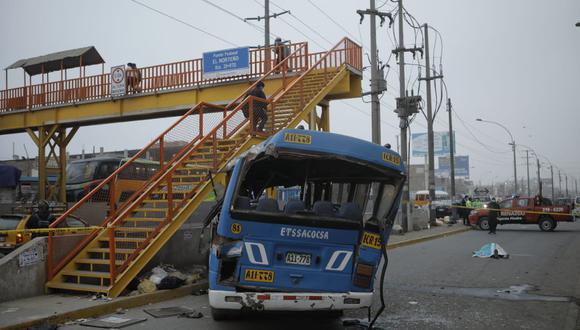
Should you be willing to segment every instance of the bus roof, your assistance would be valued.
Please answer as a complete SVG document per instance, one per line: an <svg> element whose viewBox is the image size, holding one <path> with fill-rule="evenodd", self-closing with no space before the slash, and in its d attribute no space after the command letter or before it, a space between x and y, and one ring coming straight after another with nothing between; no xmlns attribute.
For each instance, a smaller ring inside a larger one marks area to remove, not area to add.
<svg viewBox="0 0 580 330"><path fill-rule="evenodd" d="M448 193L444 191L439 190L435 190L435 194L438 195L448 195ZM420 190L415 193L416 195L419 194L429 194L429 190Z"/></svg>
<svg viewBox="0 0 580 330"><path fill-rule="evenodd" d="M342 156L348 159L353 159L364 162L372 163L376 165L406 173L406 170L399 154L385 147L360 139L338 134L332 133L298 129L284 129L271 137L262 144L264 148L269 149L292 150L322 154L328 154Z"/></svg>

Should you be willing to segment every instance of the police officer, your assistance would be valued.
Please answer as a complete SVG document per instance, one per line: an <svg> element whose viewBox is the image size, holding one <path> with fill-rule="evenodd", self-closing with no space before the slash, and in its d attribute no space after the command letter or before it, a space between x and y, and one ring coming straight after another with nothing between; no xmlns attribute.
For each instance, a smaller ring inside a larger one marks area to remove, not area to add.
<svg viewBox="0 0 580 330"><path fill-rule="evenodd" d="M488 218L489 224L489 234L496 234L496 229L498 222L497 218L500 207L495 198L492 198L491 202L487 204L489 209L490 209L489 214L489 220Z"/></svg>

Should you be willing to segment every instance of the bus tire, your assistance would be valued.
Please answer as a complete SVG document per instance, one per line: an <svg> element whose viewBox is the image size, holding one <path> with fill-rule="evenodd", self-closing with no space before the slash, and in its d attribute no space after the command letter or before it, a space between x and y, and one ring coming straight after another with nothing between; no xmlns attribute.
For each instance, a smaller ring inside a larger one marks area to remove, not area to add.
<svg viewBox="0 0 580 330"><path fill-rule="evenodd" d="M214 321L221 321L234 319L240 315L240 311L239 310L219 309L211 307L211 314Z"/></svg>
<svg viewBox="0 0 580 330"><path fill-rule="evenodd" d="M555 222L548 216L542 216L540 219L539 224L538 224L540 229L545 232L550 231L554 231L554 230L556 227Z"/></svg>
<svg viewBox="0 0 580 330"><path fill-rule="evenodd" d="M489 221L487 217L483 217L479 219L478 224L478 225L480 229L485 231L489 230L490 226L489 225Z"/></svg>

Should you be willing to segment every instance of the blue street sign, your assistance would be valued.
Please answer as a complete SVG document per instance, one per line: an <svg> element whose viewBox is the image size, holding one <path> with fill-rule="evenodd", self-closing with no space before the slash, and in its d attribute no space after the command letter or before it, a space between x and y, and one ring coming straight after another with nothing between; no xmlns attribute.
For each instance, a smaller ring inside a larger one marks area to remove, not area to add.
<svg viewBox="0 0 580 330"><path fill-rule="evenodd" d="M203 53L203 75L204 79L211 79L235 76L249 74L249 47L242 47L240 48L236 48Z"/></svg>

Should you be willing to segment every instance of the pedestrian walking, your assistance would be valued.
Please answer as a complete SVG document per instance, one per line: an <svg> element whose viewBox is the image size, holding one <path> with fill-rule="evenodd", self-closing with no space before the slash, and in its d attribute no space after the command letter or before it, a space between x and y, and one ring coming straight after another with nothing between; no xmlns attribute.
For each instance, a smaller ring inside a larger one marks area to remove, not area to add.
<svg viewBox="0 0 580 330"><path fill-rule="evenodd" d="M491 202L487 204L489 209L490 209L488 223L489 221L489 234L496 234L496 230L498 222L497 218L500 207L495 198L492 198Z"/></svg>
<svg viewBox="0 0 580 330"><path fill-rule="evenodd" d="M279 37L275 39L275 58L276 56L275 64L276 66L283 61L284 61L284 59L290 55L290 48L283 43L280 37ZM289 63L287 60L286 65L287 71L290 72L291 70ZM280 73L280 68L276 68L276 73Z"/></svg>
<svg viewBox="0 0 580 330"><path fill-rule="evenodd" d="M129 68L126 73L127 79L127 92L135 93L135 92L139 93L142 91L141 84L142 77L140 72L135 63L127 63L127 64Z"/></svg>
<svg viewBox="0 0 580 330"><path fill-rule="evenodd" d="M268 118L266 108L268 104L262 101L254 100L252 109L253 111L253 130L263 131ZM246 94L246 98L252 96L263 99L268 99L263 91L265 84L261 81L257 83L256 87ZM249 106L245 105L242 111L245 117L249 119Z"/></svg>

